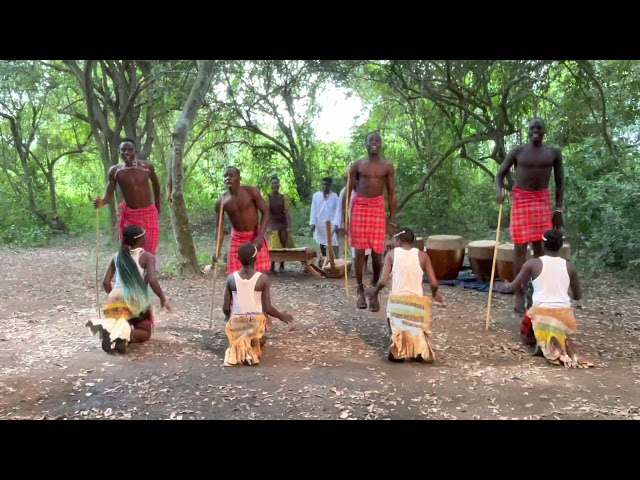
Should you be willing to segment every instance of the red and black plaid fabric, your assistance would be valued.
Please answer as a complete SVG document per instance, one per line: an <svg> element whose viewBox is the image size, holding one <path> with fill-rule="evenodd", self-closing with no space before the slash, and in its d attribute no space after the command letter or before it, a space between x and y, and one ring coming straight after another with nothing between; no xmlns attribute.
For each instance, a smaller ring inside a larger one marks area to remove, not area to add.
<svg viewBox="0 0 640 480"><path fill-rule="evenodd" d="M255 231L246 232L242 231L238 231L232 228L229 248L227 260L227 273L230 274L241 269L242 265L238 258L238 251L240 246L245 243L252 242L259 233ZM258 252L256 262L254 268L258 271L265 272L269 272L271 264L267 241L263 235L262 243L262 247Z"/></svg>
<svg viewBox="0 0 640 480"><path fill-rule="evenodd" d="M352 201L351 210L349 219L350 227L350 236L349 241L351 246L356 249L370 249L377 253L383 253L386 233L386 220L384 196L372 197L373 198L364 197L354 194Z"/></svg>
<svg viewBox="0 0 640 480"><path fill-rule="evenodd" d="M529 338L534 335L534 333L532 325L531 318L528 313L529 312L525 312L521 323L520 330L521 335L526 336L524 337Z"/></svg>
<svg viewBox="0 0 640 480"><path fill-rule="evenodd" d="M512 193L512 201L510 231L511 237L514 244L522 244L534 241L542 241L543 233L547 230L552 228L552 220L550 196L548 188L536 191L524 190L514 186Z"/></svg>
<svg viewBox="0 0 640 480"><path fill-rule="evenodd" d="M122 239L123 231L127 226L133 225L137 225L141 227L145 230L145 242L144 249L155 255L159 240L159 235L158 212L154 203L144 208L138 209L132 209L123 202L118 205L120 218L119 229L119 238Z"/></svg>

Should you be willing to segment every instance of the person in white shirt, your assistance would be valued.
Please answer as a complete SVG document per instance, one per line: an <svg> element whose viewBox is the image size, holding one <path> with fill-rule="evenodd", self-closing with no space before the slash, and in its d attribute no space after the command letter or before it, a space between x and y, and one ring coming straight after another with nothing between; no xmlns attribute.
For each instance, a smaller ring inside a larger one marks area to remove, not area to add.
<svg viewBox="0 0 640 480"><path fill-rule="evenodd" d="M326 247L328 243L327 238L327 234L331 234L332 242L335 256L338 257L338 244L337 237L332 227L330 232L326 232L326 220L333 221L338 207L338 197L335 193L331 191L332 181L332 177L325 177L322 181L322 190L315 193L312 200L309 223L314 240L320 245L322 256L327 256Z"/></svg>
<svg viewBox="0 0 640 480"><path fill-rule="evenodd" d="M575 300L580 300L582 296L581 288L576 269L570 262L560 257L559 251L563 244L563 233L557 229L546 230L542 238L544 242L544 255L527 261L511 284L505 282L497 284L496 289L502 293L513 293L517 286L523 286L531 277L533 288L533 306L525 314L521 323L521 337L524 343L536 347L534 354L541 354L552 363L573 367L585 368L593 365L590 361L578 353L576 348L568 337L576 333L576 322L571 304L570 290Z"/></svg>
<svg viewBox="0 0 640 480"><path fill-rule="evenodd" d="M375 288L368 289L367 294L370 299L377 296L392 276L391 292L387 304L387 319L391 336L391 343L388 355L389 361L399 361L407 359L431 363L436 359L430 330L431 318L431 299L423 295L423 280L425 273L429 280L433 301L439 304L443 304L443 298L438 289L438 283L429 256L413 246L415 238L414 230L403 228L394 236L397 247L386 254L382 273Z"/></svg>

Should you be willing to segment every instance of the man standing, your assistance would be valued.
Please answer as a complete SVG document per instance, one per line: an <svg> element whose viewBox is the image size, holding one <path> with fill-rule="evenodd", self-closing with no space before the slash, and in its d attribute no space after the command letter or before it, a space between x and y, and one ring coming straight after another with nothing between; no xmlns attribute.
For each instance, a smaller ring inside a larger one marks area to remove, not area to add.
<svg viewBox="0 0 640 480"><path fill-rule="evenodd" d="M541 119L537 118L530 123L528 128L529 144L519 146L510 151L495 176L496 195L498 203L504 202L503 182L506 174L512 166L516 166L516 183L512 192L513 201L511 213L510 233L514 246L514 276L517 276L525 262L527 244L531 242L535 258L542 255L542 238L545 231L552 227L559 229L563 227L562 211L564 178L561 151L557 148L543 144L545 125ZM521 314L525 311L524 291L519 284L515 286L515 312ZM552 169L555 177L555 208L552 216L549 186Z"/></svg>
<svg viewBox="0 0 640 480"><path fill-rule="evenodd" d="M96 209L110 203L117 184L120 188L125 201L118 205L120 218L119 229L119 238L122 239L123 229L130 225L140 225L145 231L145 250L155 255L159 240L159 233L158 216L160 212L160 185L153 165L148 161L137 159L136 144L133 139L126 138L120 143L119 150L125 164L118 164L111 167L108 172L108 182L103 198L96 198L93 203ZM153 190L153 203L151 196L151 189L149 185L149 179Z"/></svg>
<svg viewBox="0 0 640 480"><path fill-rule="evenodd" d="M381 137L376 131L367 135L365 141L368 157L357 160L350 166L348 191L356 190L353 200L349 220L349 240L356 253L355 260L358 299L357 308L363 309L367 308L362 277L366 249L371 249L373 275L372 284L376 285L380 276L385 239L385 233L392 237L394 231L396 210L395 171L391 162L380 157ZM371 312L378 312L380 307L377 293L370 300L369 307ZM389 210L389 221L386 220L384 194L385 185L387 190Z"/></svg>
<svg viewBox="0 0 640 480"><path fill-rule="evenodd" d="M291 233L292 223L290 213L291 200L280 192L280 182L278 176L273 176L270 180L271 188L271 192L268 196L268 202L270 214L268 225L268 246L270 250L276 249L295 248ZM284 272L284 262L280 262L280 271ZM271 271L275 272L275 265L272 261L271 267Z"/></svg>
<svg viewBox="0 0 640 480"><path fill-rule="evenodd" d="M270 261L269 252L265 236L269 218L269 208L256 186L240 185L240 169L231 166L224 169L224 182L228 192L220 196L215 203L215 209L216 215L215 222L216 228L221 206L224 205L224 211L227 215L232 225L231 236L227 260L227 273L230 274L241 269L242 265L238 257L238 249L243 244L249 242L255 246L258 252L255 264L255 270L268 273L270 269ZM263 214L259 224L258 220L258 210ZM213 262L217 260L214 253ZM224 228L221 233L224 235Z"/></svg>
<svg viewBox="0 0 640 480"><path fill-rule="evenodd" d="M327 235L332 235L332 242L335 256L338 256L338 243L336 234L332 232L333 228L328 232L326 230L326 220L333 221L338 207L338 196L333 192L331 192L332 182L332 178L326 176L322 181L322 190L317 192L313 195L309 223L314 240L320 245L322 256L326 256Z"/></svg>

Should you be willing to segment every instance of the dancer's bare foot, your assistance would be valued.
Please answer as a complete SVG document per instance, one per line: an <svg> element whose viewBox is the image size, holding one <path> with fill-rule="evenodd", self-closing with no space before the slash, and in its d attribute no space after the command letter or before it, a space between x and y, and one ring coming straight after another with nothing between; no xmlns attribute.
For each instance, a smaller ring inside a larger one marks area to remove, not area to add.
<svg viewBox="0 0 640 480"><path fill-rule="evenodd" d="M364 291L364 286L362 285L358 285L357 290L358 299L357 301L357 305L356 305L358 309L365 309L367 308L367 304Z"/></svg>

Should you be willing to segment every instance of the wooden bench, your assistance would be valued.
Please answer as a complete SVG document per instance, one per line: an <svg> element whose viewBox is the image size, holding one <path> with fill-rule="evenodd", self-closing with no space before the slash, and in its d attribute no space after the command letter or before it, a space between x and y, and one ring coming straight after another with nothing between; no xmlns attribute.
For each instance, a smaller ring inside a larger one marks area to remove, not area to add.
<svg viewBox="0 0 640 480"><path fill-rule="evenodd" d="M311 273L315 276L321 276L315 269L311 267L311 262L317 255L316 251L311 247L298 247L300 248L295 248L273 249L269 250L271 262L275 263L288 262L293 262L300 261L305 271Z"/></svg>

